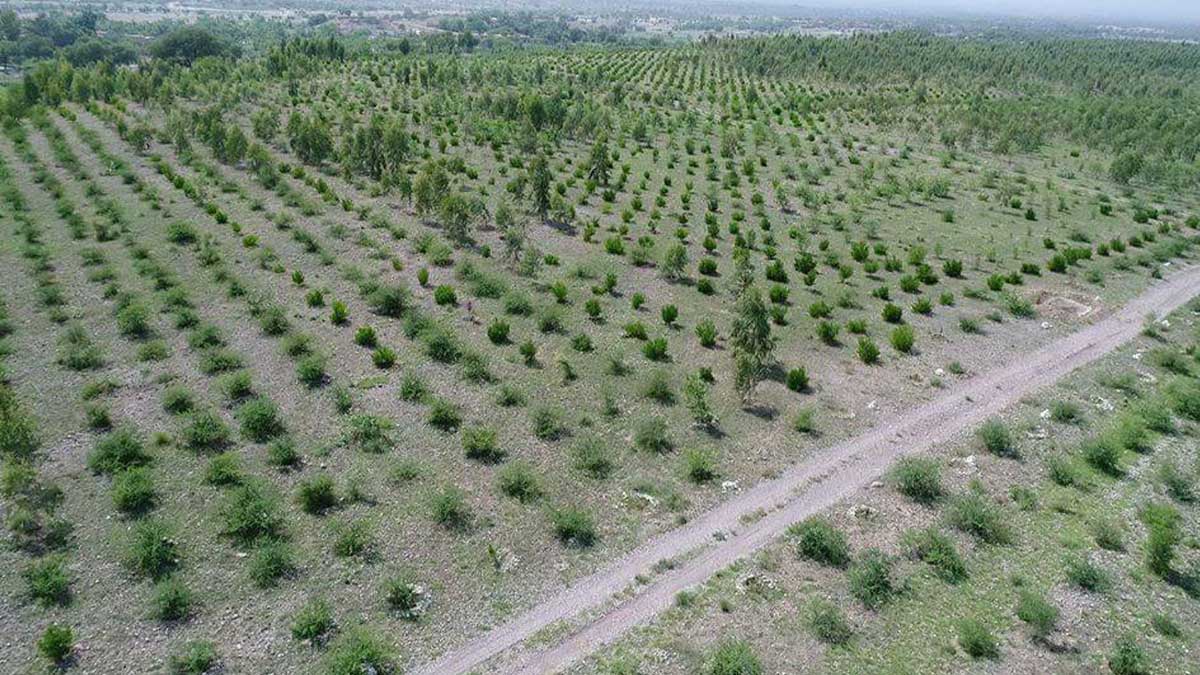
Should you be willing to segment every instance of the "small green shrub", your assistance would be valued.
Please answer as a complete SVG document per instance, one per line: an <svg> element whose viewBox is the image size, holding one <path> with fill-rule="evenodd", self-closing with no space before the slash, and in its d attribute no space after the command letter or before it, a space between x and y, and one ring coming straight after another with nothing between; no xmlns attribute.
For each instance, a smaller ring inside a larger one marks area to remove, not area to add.
<svg viewBox="0 0 1200 675"><path fill-rule="evenodd" d="M444 399L437 398L430 402L428 416L428 423L435 428L447 433L454 433L462 425L462 416L458 406Z"/></svg>
<svg viewBox="0 0 1200 675"><path fill-rule="evenodd" d="M332 642L322 662L321 671L325 675L363 675L367 673L387 674L395 672L396 668L395 657L391 648L364 628L356 628L342 634Z"/></svg>
<svg viewBox="0 0 1200 675"><path fill-rule="evenodd" d="M331 476L323 473L311 478L300 481L297 488L297 502L305 513L319 515L335 507L338 501L335 484Z"/></svg>
<svg viewBox="0 0 1200 675"><path fill-rule="evenodd" d="M300 641L306 641L316 644L322 643L332 633L336 626L333 616L332 608L328 602L320 598L312 599L302 607L293 619L291 626L291 632L293 639Z"/></svg>
<svg viewBox="0 0 1200 675"><path fill-rule="evenodd" d="M958 552L952 539L932 528L908 531L901 537L901 543L911 557L929 564L940 578L949 583L958 583L967 577L966 564Z"/></svg>
<svg viewBox="0 0 1200 675"><path fill-rule="evenodd" d="M186 644L181 652L170 657L169 664L169 671L174 675L201 675L214 669L218 663L219 657L214 644L206 641L191 641Z"/></svg>
<svg viewBox="0 0 1200 675"><path fill-rule="evenodd" d="M249 440L259 443L265 443L281 435L284 431L284 426L281 420L277 406L269 399L264 396L260 396L244 403L237 409L236 416L241 428L242 434Z"/></svg>
<svg viewBox="0 0 1200 675"><path fill-rule="evenodd" d="M808 626L810 631L816 639L826 644L835 645L847 644L853 635L853 629L839 608L831 602L819 599L810 604L808 616Z"/></svg>
<svg viewBox="0 0 1200 675"><path fill-rule="evenodd" d="M898 491L902 494L919 503L928 505L936 502L943 496L944 492L940 477L940 464L932 458L912 457L906 457L899 460L892 471L892 478Z"/></svg>
<svg viewBox="0 0 1200 675"><path fill-rule="evenodd" d="M643 420L638 423L634 431L633 441L636 448L645 452L662 453L670 451L674 445L668 433L666 421L661 418L651 417Z"/></svg>
<svg viewBox="0 0 1200 675"><path fill-rule="evenodd" d="M1132 636L1127 635L1119 638L1113 650L1108 657L1107 664L1114 675L1148 675L1152 672L1149 658Z"/></svg>
<svg viewBox="0 0 1200 675"><path fill-rule="evenodd" d="M723 640L714 650L710 658L704 675L762 675L763 669L759 660L748 643L740 640Z"/></svg>
<svg viewBox="0 0 1200 675"><path fill-rule="evenodd" d="M192 413L180 433L180 439L187 448L198 453L217 452L226 446L230 439L230 431L228 427L218 414L211 410L204 409Z"/></svg>
<svg viewBox="0 0 1200 675"><path fill-rule="evenodd" d="M432 514L434 521L449 530L458 531L464 531L470 528L473 518L471 510L467 502L465 493L455 487L447 487L434 496L432 504Z"/></svg>
<svg viewBox="0 0 1200 675"><path fill-rule="evenodd" d="M172 576L156 583L151 600L151 616L161 621L180 621L188 618L193 608L194 600L191 590L176 576Z"/></svg>
<svg viewBox="0 0 1200 675"><path fill-rule="evenodd" d="M573 465L576 469L585 473L594 478L601 479L606 478L613 472L615 465L609 446L600 439L594 436L584 436L573 443L570 451Z"/></svg>
<svg viewBox="0 0 1200 675"><path fill-rule="evenodd" d="M114 474L127 469L148 464L152 459L146 451L140 436L132 427L122 426L104 436L95 445L87 460L88 468L95 473Z"/></svg>
<svg viewBox="0 0 1200 675"><path fill-rule="evenodd" d="M28 596L42 607L65 606L71 602L70 575L64 559L60 556L48 556L33 562L21 572L26 583Z"/></svg>
<svg viewBox="0 0 1200 675"><path fill-rule="evenodd" d="M974 537L982 542L997 545L1011 543L1013 537L1002 513L982 495L971 492L954 498L946 508L946 518L951 526Z"/></svg>
<svg viewBox="0 0 1200 675"><path fill-rule="evenodd" d="M37 642L37 651L50 661L56 664L66 663L74 648L74 634L72 628L61 624L51 623L43 632Z"/></svg>
<svg viewBox="0 0 1200 675"><path fill-rule="evenodd" d="M257 588L270 588L278 584L279 580L294 574L296 570L295 557L291 547L285 542L274 540L268 540L256 548L250 559L248 573L251 580Z"/></svg>
<svg viewBox="0 0 1200 675"><path fill-rule="evenodd" d="M540 479L532 466L524 462L518 461L504 466L497 474L497 484L501 492L524 503L535 501L543 494Z"/></svg>
<svg viewBox="0 0 1200 675"><path fill-rule="evenodd" d="M1071 556L1065 561L1067 580L1084 590L1095 592L1102 592L1111 586L1111 580L1108 574L1101 568L1084 557L1078 556Z"/></svg>
<svg viewBox="0 0 1200 675"><path fill-rule="evenodd" d="M126 564L134 573L153 579L163 578L179 567L181 560L180 553L172 530L162 522L146 520L138 523L132 531L124 558Z"/></svg>
<svg viewBox="0 0 1200 675"><path fill-rule="evenodd" d="M848 573L848 578L851 594L870 609L877 609L886 603L895 592L892 576L893 560L877 549L868 549L858 556Z"/></svg>
<svg viewBox="0 0 1200 675"><path fill-rule="evenodd" d="M1045 640L1054 630L1058 620L1059 610L1043 596L1030 590L1022 590L1019 595L1016 610L1017 617L1029 626L1034 638L1038 640Z"/></svg>
<svg viewBox="0 0 1200 675"><path fill-rule="evenodd" d="M497 463L503 460L507 453L498 444L496 431L490 428L478 426L466 428L463 432L462 443L465 454L468 458L487 463Z"/></svg>
<svg viewBox="0 0 1200 675"><path fill-rule="evenodd" d="M592 515L581 509L573 507L564 507L550 510L550 519L556 536L564 545L582 548L590 547L597 538L596 527Z"/></svg>
<svg viewBox="0 0 1200 675"><path fill-rule="evenodd" d="M1008 428L999 419L993 418L986 421L980 428L977 433L985 448L990 453L999 457L1012 458L1018 457L1019 453L1014 439Z"/></svg>
<svg viewBox="0 0 1200 675"><path fill-rule="evenodd" d="M249 543L262 538L279 538L283 536L285 523L281 500L275 489L262 481L254 480L237 487L228 495L221 510L221 518L223 522L222 533L243 544Z"/></svg>
<svg viewBox="0 0 1200 675"><path fill-rule="evenodd" d="M140 515L152 509L157 499L157 495L151 475L146 467L134 467L117 474L114 478L111 490L111 494L114 506L119 511L128 515Z"/></svg>
<svg viewBox="0 0 1200 675"><path fill-rule="evenodd" d="M966 619L959 622L957 628L959 646L972 658L983 658L994 659L999 657L999 643L996 637L979 621L972 619Z"/></svg>
<svg viewBox="0 0 1200 675"><path fill-rule="evenodd" d="M850 561L850 548L845 534L838 530L827 520L817 517L811 517L788 528L788 534L795 542L797 552L801 557L826 565L841 568L846 566Z"/></svg>

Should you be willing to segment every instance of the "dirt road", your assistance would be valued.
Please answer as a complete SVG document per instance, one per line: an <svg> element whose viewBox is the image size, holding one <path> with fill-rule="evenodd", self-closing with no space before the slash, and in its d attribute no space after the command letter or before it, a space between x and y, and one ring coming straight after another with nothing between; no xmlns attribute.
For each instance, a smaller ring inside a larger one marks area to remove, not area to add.
<svg viewBox="0 0 1200 675"><path fill-rule="evenodd" d="M649 541L613 563L526 612L413 672L423 675L458 673L470 671L534 674L559 671L673 605L676 593L704 582L715 573L754 552L785 532L788 526L833 505L882 476L900 456L919 453L948 442L1036 390L1049 386L1070 372L1097 359L1139 334L1147 314L1165 315L1200 293L1200 266L1170 275L1105 319L1029 354L1014 354L1010 364L972 378L925 405L897 415L865 433L831 447L773 479L754 486L688 524ZM513 648L548 625L570 619L608 603L612 604L580 628L550 647L519 652ZM637 574L648 574L654 563L708 546L698 555L660 575L626 599L614 600L612 596L634 584ZM742 516L762 511L766 515L745 526L741 522ZM502 654L506 657L491 664L487 661Z"/></svg>

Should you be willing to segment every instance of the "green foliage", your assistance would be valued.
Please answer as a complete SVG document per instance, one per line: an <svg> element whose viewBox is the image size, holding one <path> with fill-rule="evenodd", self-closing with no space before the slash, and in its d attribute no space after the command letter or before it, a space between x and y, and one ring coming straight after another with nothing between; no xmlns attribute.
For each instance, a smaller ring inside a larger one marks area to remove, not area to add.
<svg viewBox="0 0 1200 675"><path fill-rule="evenodd" d="M870 609L877 609L889 601L896 591L892 576L893 560L877 549L872 548L862 552L857 558L848 573L848 578L851 594Z"/></svg>
<svg viewBox="0 0 1200 675"><path fill-rule="evenodd" d="M793 539L799 556L824 565L841 568L846 566L850 561L850 548L845 534L838 530L827 520L817 517L811 517L801 522L793 525L788 530L789 537Z"/></svg>
<svg viewBox="0 0 1200 675"><path fill-rule="evenodd" d="M253 480L234 488L226 498L221 510L221 518L223 522L222 533L242 544L248 544L260 539L269 538L277 539L283 536L285 524L281 498L276 490L263 481Z"/></svg>
<svg viewBox="0 0 1200 675"><path fill-rule="evenodd" d="M550 510L550 518L556 538L565 545L581 548L586 548L592 546L598 537L594 520L591 514L582 509L569 506Z"/></svg>
<svg viewBox="0 0 1200 675"><path fill-rule="evenodd" d="M37 642L38 653L53 663L60 664L66 661L74 649L74 632L70 627L63 624L51 623L43 632Z"/></svg>
<svg viewBox="0 0 1200 675"><path fill-rule="evenodd" d="M363 673L376 673L381 675L396 672L395 656L392 649L365 628L354 628L342 634L332 641L322 661L321 668L324 675L363 675Z"/></svg>
<svg viewBox="0 0 1200 675"><path fill-rule="evenodd" d="M722 642L715 648L710 657L704 675L762 675L764 671L762 665L749 644L745 641L729 639Z"/></svg>
<svg viewBox="0 0 1200 675"><path fill-rule="evenodd" d="M1034 638L1040 640L1045 640L1055 629L1060 611L1043 596L1030 590L1022 590L1019 594L1016 609L1016 616L1028 625Z"/></svg>
<svg viewBox="0 0 1200 675"><path fill-rule="evenodd" d="M987 500L987 498L974 492L970 492L953 498L945 510L947 521L951 526L973 536L983 543L1000 545L1012 543L1013 535L1003 515L998 508Z"/></svg>
<svg viewBox="0 0 1200 675"><path fill-rule="evenodd" d="M218 665L219 657L214 644L207 641L191 641L185 644L182 651L171 656L169 663L169 671L174 675L200 675L211 671Z"/></svg>
<svg viewBox="0 0 1200 675"><path fill-rule="evenodd" d="M293 619L291 626L291 633L293 638L299 641L306 641L314 643L321 643L332 633L336 626L331 605L323 599L315 598L306 603L297 613Z"/></svg>
<svg viewBox="0 0 1200 675"><path fill-rule="evenodd" d="M1020 455L1014 439L1011 433L1001 420L993 418L986 421L978 430L977 434L987 451L999 457L1014 458Z"/></svg>
<svg viewBox="0 0 1200 675"><path fill-rule="evenodd" d="M96 444L87 459L88 468L96 473L114 474L127 469L148 464L152 459L145 449L140 435L131 427L122 426L102 437Z"/></svg>
<svg viewBox="0 0 1200 675"><path fill-rule="evenodd" d="M970 656L977 659L982 658L994 659L999 657L999 643L996 637L979 621L972 619L966 619L959 622L957 628L959 646Z"/></svg>
<svg viewBox="0 0 1200 675"><path fill-rule="evenodd" d="M835 645L843 645L849 642L853 635L853 628L840 610L833 603L819 598L811 603L808 612L808 626L810 631L816 639L826 644Z"/></svg>
<svg viewBox="0 0 1200 675"><path fill-rule="evenodd" d="M892 478L899 492L919 503L928 505L936 502L943 496L944 492L941 482L939 462L931 458L913 457L905 457L898 460L892 471Z"/></svg>
<svg viewBox="0 0 1200 675"><path fill-rule="evenodd" d="M949 583L958 583L967 577L966 563L959 554L952 539L933 528L908 531L901 538L901 543L911 557L921 560L930 565L938 576Z"/></svg>

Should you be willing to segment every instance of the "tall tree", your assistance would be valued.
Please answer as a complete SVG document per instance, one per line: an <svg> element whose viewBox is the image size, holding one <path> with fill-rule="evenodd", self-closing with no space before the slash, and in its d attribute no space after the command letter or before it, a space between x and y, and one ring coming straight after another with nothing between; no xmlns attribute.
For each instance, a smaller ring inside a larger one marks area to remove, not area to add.
<svg viewBox="0 0 1200 675"><path fill-rule="evenodd" d="M535 212L544 220L550 208L550 194L551 176L548 163L544 156L540 154L532 160L530 171L530 180L531 196Z"/></svg>
<svg viewBox="0 0 1200 675"><path fill-rule="evenodd" d="M758 384L765 378L768 368L772 365L775 340L771 335L769 311L758 287L748 285L739 296L735 308L735 316L730 335L735 374L735 386L744 404L749 403Z"/></svg>

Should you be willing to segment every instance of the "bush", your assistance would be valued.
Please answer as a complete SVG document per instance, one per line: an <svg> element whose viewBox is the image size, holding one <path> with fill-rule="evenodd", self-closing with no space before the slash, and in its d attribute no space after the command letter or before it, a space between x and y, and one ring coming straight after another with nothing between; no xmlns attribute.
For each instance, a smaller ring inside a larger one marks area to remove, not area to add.
<svg viewBox="0 0 1200 675"><path fill-rule="evenodd" d="M432 513L434 521L449 530L458 531L464 531L469 528L473 517L465 495L461 490L453 487L447 487L435 496L432 503Z"/></svg>
<svg viewBox="0 0 1200 675"><path fill-rule="evenodd" d="M594 478L601 479L608 477L615 467L609 446L600 439L594 436L585 436L574 443L571 448L571 453L574 467Z"/></svg>
<svg viewBox="0 0 1200 675"><path fill-rule="evenodd" d="M1148 656L1137 644L1133 637L1128 635L1120 637L1107 661L1109 668L1114 675L1149 675L1151 670Z"/></svg>
<svg viewBox="0 0 1200 675"><path fill-rule="evenodd" d="M564 545L582 548L590 547L597 538L596 529L593 517L587 512L581 509L573 507L565 507L558 509L551 509L550 514L551 522L556 536Z"/></svg>
<svg viewBox="0 0 1200 675"><path fill-rule="evenodd" d="M386 370L394 366L397 358L394 350L385 346L381 346L372 351L372 362L377 368Z"/></svg>
<svg viewBox="0 0 1200 675"><path fill-rule="evenodd" d="M810 434L816 434L816 429L814 419L814 411L810 408L804 408L797 412L793 419L792 424L793 430L799 433Z"/></svg>
<svg viewBox="0 0 1200 675"><path fill-rule="evenodd" d="M825 600L815 600L809 608L808 625L809 629L815 638L821 642L832 645L842 645L848 643L853 634L853 630L843 613L833 604Z"/></svg>
<svg viewBox="0 0 1200 675"><path fill-rule="evenodd" d="M940 464L932 458L906 457L899 460L892 471L892 477L898 491L902 494L919 503L928 505L938 501L944 493L940 480Z"/></svg>
<svg viewBox="0 0 1200 675"><path fill-rule="evenodd" d="M1033 637L1038 640L1044 640L1054 631L1059 615L1059 610L1041 595L1029 590L1024 590L1019 594L1016 610L1016 616L1030 627Z"/></svg>
<svg viewBox="0 0 1200 675"><path fill-rule="evenodd" d="M885 322L892 323L900 323L902 320L903 311L901 307L891 303L886 303L881 313L882 318Z"/></svg>
<svg viewBox="0 0 1200 675"><path fill-rule="evenodd" d="M946 510L946 516L950 526L973 536L982 542L992 544L1006 544L1012 542L1012 536L1002 513L984 497L972 492L960 496L951 501Z"/></svg>
<svg viewBox="0 0 1200 675"><path fill-rule="evenodd" d="M128 543L124 562L134 573L153 579L160 579L177 569L180 564L180 556L173 531L163 523L155 521L142 521L135 526Z"/></svg>
<svg viewBox="0 0 1200 675"><path fill-rule="evenodd" d="M151 601L151 616L161 621L180 621L185 619L191 614L193 603L193 597L191 592L183 582L174 576L158 582L155 586Z"/></svg>
<svg viewBox="0 0 1200 675"><path fill-rule="evenodd" d="M870 609L877 609L887 602L895 591L892 580L892 560L878 549L869 549L861 553L848 572L848 577L851 594Z"/></svg>
<svg viewBox="0 0 1200 675"><path fill-rule="evenodd" d="M489 325L487 329L487 334L489 339L493 344L500 345L509 343L510 324L502 319L495 319Z"/></svg>
<svg viewBox="0 0 1200 675"><path fill-rule="evenodd" d="M337 523L332 527L334 539L332 550L336 557L349 557L358 556L368 552L373 543L372 529L369 522L365 520L351 520Z"/></svg>
<svg viewBox="0 0 1200 675"><path fill-rule="evenodd" d="M166 390L163 395L162 400L163 407L165 411L173 415L180 415L191 411L195 406L195 401L190 391L181 386L174 386Z"/></svg>
<svg viewBox="0 0 1200 675"><path fill-rule="evenodd" d="M965 563L955 547L953 540L932 528L906 532L900 540L910 556L929 564L940 578L949 583L957 583L968 577Z"/></svg>
<svg viewBox="0 0 1200 675"><path fill-rule="evenodd" d="M669 360L667 339L663 337L648 340L643 346L643 354L647 359L657 362L663 362Z"/></svg>
<svg viewBox="0 0 1200 675"><path fill-rule="evenodd" d="M191 641L186 644L182 652L171 656L169 664L169 671L175 675L200 675L208 672L214 668L218 661L218 655L214 644L206 641Z"/></svg>
<svg viewBox="0 0 1200 675"><path fill-rule="evenodd" d="M227 497L221 511L221 517L224 523L222 533L244 544L263 538L280 538L284 533L284 517L280 498L275 489L261 481L252 481L238 487Z"/></svg>
<svg viewBox="0 0 1200 675"><path fill-rule="evenodd" d="M395 672L396 666L392 650L365 628L357 628L343 634L333 641L323 661L322 668L323 675L362 675L366 673L386 674Z"/></svg>
<svg viewBox="0 0 1200 675"><path fill-rule="evenodd" d="M95 473L114 474L127 469L148 464L151 459L144 449L143 442L139 434L130 427L122 426L106 435L97 442L87 460L88 468Z"/></svg>
<svg viewBox="0 0 1200 675"><path fill-rule="evenodd" d="M717 476L717 472L713 453L697 449L690 449L684 454L685 474L692 483L701 484L712 480Z"/></svg>
<svg viewBox="0 0 1200 675"><path fill-rule="evenodd" d="M157 499L152 477L146 467L134 467L118 474L114 479L111 490L112 498L115 508L123 513L130 515L140 515L152 509Z"/></svg>
<svg viewBox="0 0 1200 675"><path fill-rule="evenodd" d="M47 556L32 563L22 571L22 575L25 580L29 597L43 607L48 607L56 605L65 606L71 601L70 577L64 558L57 556Z"/></svg>
<svg viewBox="0 0 1200 675"><path fill-rule="evenodd" d="M487 463L498 463L504 459L506 452L500 448L497 442L497 434L495 430L485 427L471 427L464 430L463 434L462 443L465 454L468 458Z"/></svg>
<svg viewBox="0 0 1200 675"><path fill-rule="evenodd" d="M864 336L859 338L856 351L859 358L864 364L871 365L878 363L880 354L880 350L870 338Z"/></svg>
<svg viewBox="0 0 1200 675"><path fill-rule="evenodd" d="M711 320L705 319L696 324L695 331L701 345L706 348L711 348L715 346L717 342L718 334L717 328Z"/></svg>
<svg viewBox="0 0 1200 675"><path fill-rule="evenodd" d="M459 428L462 422L461 413L456 405L444 399L437 398L430 402L428 416L428 423L435 428L447 433L453 433Z"/></svg>
<svg viewBox="0 0 1200 675"><path fill-rule="evenodd" d="M458 304L457 297L455 289L448 285L440 285L434 289L434 299L436 304L440 306L449 305L453 306Z"/></svg>
<svg viewBox="0 0 1200 675"><path fill-rule="evenodd" d="M327 474L323 473L309 479L303 480L299 483L297 490L297 502L305 513L319 515L335 507L338 501L334 480Z"/></svg>
<svg viewBox="0 0 1200 675"><path fill-rule="evenodd" d="M850 550L846 536L825 519L813 516L790 527L788 533L795 541L798 555L821 564L841 568L845 567L850 562Z"/></svg>
<svg viewBox="0 0 1200 675"><path fill-rule="evenodd" d="M290 438L284 437L271 442L267 449L266 463L281 470L297 467L301 464L302 458L298 449Z"/></svg>
<svg viewBox="0 0 1200 675"><path fill-rule="evenodd" d="M635 447L640 450L648 452L663 453L668 452L673 447L673 443L668 434L666 421L657 417L643 419L635 428L633 440Z"/></svg>
<svg viewBox="0 0 1200 675"><path fill-rule="evenodd" d="M709 660L706 675L762 675L763 669L757 657L747 642L738 640L725 640L717 646Z"/></svg>
<svg viewBox="0 0 1200 675"><path fill-rule="evenodd" d="M417 618L420 612L423 594L420 588L414 583L403 577L394 577L384 582L384 599L390 610L397 612L404 618L413 619Z"/></svg>
<svg viewBox="0 0 1200 675"><path fill-rule="evenodd" d="M37 642L37 649L44 657L56 664L64 663L70 655L74 647L74 633L70 627L59 624L49 624Z"/></svg>
<svg viewBox="0 0 1200 675"><path fill-rule="evenodd" d="M1086 462L1094 468L1110 476L1121 476L1120 462L1121 448L1109 438L1101 437L1087 440L1081 444L1080 452Z"/></svg>
<svg viewBox="0 0 1200 675"><path fill-rule="evenodd" d="M651 372L643 386L642 393L645 398L652 400L665 405L670 405L674 403L676 398L672 381L669 372L665 370L656 370Z"/></svg>
<svg viewBox="0 0 1200 675"><path fill-rule="evenodd" d="M250 560L249 569L249 577L258 588L267 588L275 586L279 579L292 575L297 570L293 552L290 546L283 541L268 540L256 549Z"/></svg>
<svg viewBox="0 0 1200 675"><path fill-rule="evenodd" d="M547 441L557 440L567 434L568 430L562 418L562 414L557 409L546 406L537 406L530 413L533 433L539 439Z"/></svg>
<svg viewBox="0 0 1200 675"><path fill-rule="evenodd" d="M958 635L958 642L963 651L973 658L986 658L993 659L999 657L999 643L995 636L980 622L972 619L967 619L959 622L957 629Z"/></svg>
<svg viewBox="0 0 1200 675"><path fill-rule="evenodd" d="M317 388L325 384L327 379L326 368L326 358L318 354L311 354L298 361L296 368L297 378L301 383L310 388Z"/></svg>
<svg viewBox="0 0 1200 675"><path fill-rule="evenodd" d="M1066 559L1066 574L1068 581L1084 590L1095 592L1106 590L1111 584L1111 580L1105 571L1084 557L1073 556Z"/></svg>
<svg viewBox="0 0 1200 675"><path fill-rule="evenodd" d="M505 495L516 499L523 503L527 503L537 500L543 493L539 478L533 467L526 463L518 461L505 466L498 472L497 483L500 490Z"/></svg>
<svg viewBox="0 0 1200 675"><path fill-rule="evenodd" d="M220 416L210 410L201 410L191 414L187 424L180 432L181 440L186 447L195 452L213 452L221 450L229 442L230 430Z"/></svg>
<svg viewBox="0 0 1200 675"><path fill-rule="evenodd" d="M900 353L908 354L912 351L915 341L915 335L912 327L904 324L893 329L890 335L890 341L893 348Z"/></svg>
<svg viewBox="0 0 1200 675"><path fill-rule="evenodd" d="M366 301L372 312L382 316L394 318L400 318L409 307L409 294L407 289L398 285L381 285L368 294Z"/></svg>
<svg viewBox="0 0 1200 675"><path fill-rule="evenodd" d="M259 443L265 443L280 435L284 432L284 426L279 417L278 409L272 401L264 396L260 396L244 403L237 409L236 416L240 425L242 434L251 441Z"/></svg>
<svg viewBox="0 0 1200 675"><path fill-rule="evenodd" d="M1014 440L1011 433L1001 420L993 418L986 421L980 428L977 433L985 448L990 453L999 457L1014 458L1019 454Z"/></svg>
<svg viewBox="0 0 1200 675"><path fill-rule="evenodd" d="M291 625L291 633L294 639L301 641L308 641L314 643L320 643L331 634L336 625L333 616L332 609L328 602L323 599L318 598L309 601L299 611L294 618Z"/></svg>
<svg viewBox="0 0 1200 675"><path fill-rule="evenodd" d="M786 375L786 384L787 388L795 392L802 392L807 391L809 384L809 377L804 367L798 367L789 370Z"/></svg>

